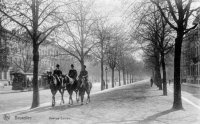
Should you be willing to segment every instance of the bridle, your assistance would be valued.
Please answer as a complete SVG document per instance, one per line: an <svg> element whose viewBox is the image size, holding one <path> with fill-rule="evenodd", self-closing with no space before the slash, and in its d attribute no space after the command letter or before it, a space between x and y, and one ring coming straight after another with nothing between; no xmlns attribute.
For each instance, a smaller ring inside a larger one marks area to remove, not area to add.
<svg viewBox="0 0 200 124"><path fill-rule="evenodd" d="M52 75L50 74L48 74L48 81L50 85L55 84L54 82L57 82L56 78Z"/></svg>

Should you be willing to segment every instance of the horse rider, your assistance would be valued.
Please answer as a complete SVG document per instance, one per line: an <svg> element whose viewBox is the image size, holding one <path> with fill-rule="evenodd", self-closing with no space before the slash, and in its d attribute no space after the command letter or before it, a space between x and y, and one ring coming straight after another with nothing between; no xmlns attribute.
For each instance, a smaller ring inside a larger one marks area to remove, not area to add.
<svg viewBox="0 0 200 124"><path fill-rule="evenodd" d="M77 79L76 81L77 76L77 72L74 68L74 66L75 65L71 64L71 69L69 71L68 76L72 79L71 83L74 84L72 83L77 83Z"/></svg>
<svg viewBox="0 0 200 124"><path fill-rule="evenodd" d="M61 84L62 82L62 71L59 69L60 65L58 64L57 63L56 68L53 73L53 74L56 78L56 80L59 81L57 82Z"/></svg>
<svg viewBox="0 0 200 124"><path fill-rule="evenodd" d="M79 75L79 80L83 79L84 77L85 79L85 81L88 82L88 72L86 70L86 66L84 64L83 69L83 71L82 69Z"/></svg>

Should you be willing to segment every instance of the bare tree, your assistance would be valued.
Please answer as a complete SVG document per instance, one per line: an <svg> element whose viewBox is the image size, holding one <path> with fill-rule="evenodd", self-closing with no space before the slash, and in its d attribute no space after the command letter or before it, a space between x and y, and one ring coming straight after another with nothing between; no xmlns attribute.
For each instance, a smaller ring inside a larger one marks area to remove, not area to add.
<svg viewBox="0 0 200 124"><path fill-rule="evenodd" d="M198 8L192 9L191 6L193 0L164 0L160 1L156 0L150 0L152 3L156 5L165 20L170 26L172 28L176 31L175 47L174 66L174 97L173 108L176 109L182 109L181 89L180 78L180 70L181 52L182 44L183 40L183 36L188 33L191 29L194 29L197 25L198 24L194 23L194 26L188 28L188 24L189 20L192 15ZM168 18L168 14L169 16L171 18Z"/></svg>
<svg viewBox="0 0 200 124"><path fill-rule="evenodd" d="M118 44L110 45L112 44L107 44L109 45L108 49L106 53L107 58L107 62L110 68L111 68L112 76L111 74L112 78L111 77L112 81L112 87L114 87L114 71L116 66L118 53L116 52L118 52L117 47L116 45Z"/></svg>
<svg viewBox="0 0 200 124"><path fill-rule="evenodd" d="M69 14L66 16L60 17L64 23L63 27L62 28L56 35L56 36L58 40L58 44L63 51L69 55L73 56L75 58L80 62L81 66L81 70L82 70L84 66L85 60L88 56L93 47L97 44L97 42L92 36L92 30L97 20L94 17L91 12L91 6L94 5L90 2L87 3L87 2L78 1L66 6L70 9L66 10Z"/></svg>
<svg viewBox="0 0 200 124"><path fill-rule="evenodd" d="M32 107L30 108L36 108L39 104L39 98L38 79L38 73L39 53L39 48L40 44L44 42L47 38L57 27L61 26L61 25L60 21L56 20L55 22L55 18L58 14L58 9L60 6L59 4L54 2L55 1L37 0L29 0L31 1L23 0L13 0L11 1L5 1L1 4L6 8L4 9L0 9L1 13L12 21L16 31L17 30L23 32L27 32L31 40L30 42L31 42L33 49L33 63L34 61L33 68L33 94Z"/></svg>
<svg viewBox="0 0 200 124"><path fill-rule="evenodd" d="M94 34L94 36L95 36L97 40L98 38L98 43L94 50L93 51L93 55L96 59L100 60L101 66L101 90L104 90L105 86L104 75L104 67L105 59L105 55L104 55L106 51L105 52L107 45L109 39L110 41L111 33L110 35L112 28L108 26L107 21L105 18L99 18L93 30Z"/></svg>
<svg viewBox="0 0 200 124"><path fill-rule="evenodd" d="M160 63L161 67L162 65L163 76L163 80L161 81L163 85L163 95L167 95L166 78L166 68L165 55L169 53L172 49L173 47L172 38L173 38L171 34L172 34L171 28L169 26L160 14L160 13L156 8L155 10L155 6L149 5L148 9L149 11L149 13L145 14L142 18L144 19L139 19L142 21L140 25L137 29L136 31L138 35L136 36L140 36L142 38L140 42L142 42L142 44L146 44L150 47L143 47L143 49L148 49L148 52L146 52L147 56L149 54L149 50L151 50L152 51L150 56L152 56L152 54L157 61L156 63ZM156 66L155 69L159 71L159 70ZM151 47L153 48L148 48Z"/></svg>
<svg viewBox="0 0 200 124"><path fill-rule="evenodd" d="M10 57L9 55L11 62L11 63L16 70L21 70L25 73L29 72L32 68L33 67L32 62L32 56L33 56L30 52L31 44L27 45L29 44L26 45L18 43L15 48L13 46L12 49L10 51Z"/></svg>

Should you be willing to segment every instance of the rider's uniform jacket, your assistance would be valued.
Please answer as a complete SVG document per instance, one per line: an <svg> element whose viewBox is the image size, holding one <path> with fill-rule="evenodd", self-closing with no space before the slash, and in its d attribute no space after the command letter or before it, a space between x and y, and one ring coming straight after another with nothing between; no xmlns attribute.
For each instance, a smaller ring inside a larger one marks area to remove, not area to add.
<svg viewBox="0 0 200 124"><path fill-rule="evenodd" d="M86 81L88 77L88 72L86 70L82 70L84 71L81 71L79 75L79 79L83 78L81 77L86 77Z"/></svg>
<svg viewBox="0 0 200 124"><path fill-rule="evenodd" d="M59 78L62 74L62 71L58 69L56 69L55 71L54 69L53 75L57 75Z"/></svg>
<svg viewBox="0 0 200 124"><path fill-rule="evenodd" d="M75 80L77 77L77 71L74 69L70 69L72 70L69 70L68 76L71 78L73 78Z"/></svg>

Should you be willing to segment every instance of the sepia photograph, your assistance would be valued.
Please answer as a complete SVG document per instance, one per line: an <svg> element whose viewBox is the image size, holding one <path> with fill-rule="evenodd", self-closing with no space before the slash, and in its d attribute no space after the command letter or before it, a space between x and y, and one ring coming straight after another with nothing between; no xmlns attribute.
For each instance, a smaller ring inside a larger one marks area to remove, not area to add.
<svg viewBox="0 0 200 124"><path fill-rule="evenodd" d="M200 124L200 0L0 0L0 124Z"/></svg>

